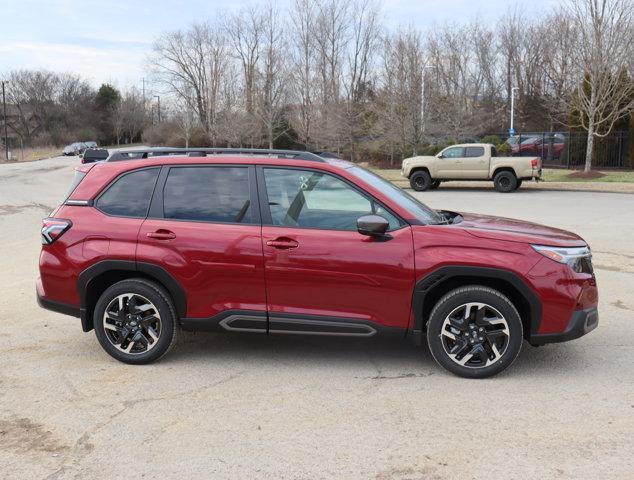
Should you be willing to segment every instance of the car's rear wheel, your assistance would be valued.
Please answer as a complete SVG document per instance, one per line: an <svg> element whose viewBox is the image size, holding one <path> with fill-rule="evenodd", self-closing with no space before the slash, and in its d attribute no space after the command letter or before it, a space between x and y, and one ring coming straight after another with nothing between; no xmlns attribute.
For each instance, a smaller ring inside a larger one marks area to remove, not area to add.
<svg viewBox="0 0 634 480"><path fill-rule="evenodd" d="M432 310L427 327L427 338L429 347L433 357L443 367L456 375L469 378L485 378L499 373L508 367L517 357L521 348L523 337L523 327L519 313L511 301L497 290L483 286L473 285L456 289L443 296Z"/></svg>
<svg viewBox="0 0 634 480"><path fill-rule="evenodd" d="M121 281L106 289L97 302L94 313L94 325L96 336L106 352L116 359L129 364L145 364L156 360L164 355L176 343L177 331L177 319L172 301L169 295L159 284L143 279L130 279Z"/></svg>
<svg viewBox="0 0 634 480"><path fill-rule="evenodd" d="M433 181L430 175L427 171L423 170L419 170L414 172L410 177L410 182L411 188L417 191L424 191L430 189L432 186Z"/></svg>
<svg viewBox="0 0 634 480"><path fill-rule="evenodd" d="M496 190L503 193L507 193L512 191L517 188L517 179L514 173L509 171L501 171L495 175L494 180L494 185Z"/></svg>

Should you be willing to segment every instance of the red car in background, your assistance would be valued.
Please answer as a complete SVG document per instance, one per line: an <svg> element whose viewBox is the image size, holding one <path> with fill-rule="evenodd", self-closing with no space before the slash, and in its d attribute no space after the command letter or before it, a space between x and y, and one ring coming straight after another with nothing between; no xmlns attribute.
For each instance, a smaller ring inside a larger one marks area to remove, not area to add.
<svg viewBox="0 0 634 480"><path fill-rule="evenodd" d="M565 135L557 133L556 134L528 136L514 136L512 141L507 141L511 146L511 152L513 156L538 156L544 159L559 159L565 147Z"/></svg>

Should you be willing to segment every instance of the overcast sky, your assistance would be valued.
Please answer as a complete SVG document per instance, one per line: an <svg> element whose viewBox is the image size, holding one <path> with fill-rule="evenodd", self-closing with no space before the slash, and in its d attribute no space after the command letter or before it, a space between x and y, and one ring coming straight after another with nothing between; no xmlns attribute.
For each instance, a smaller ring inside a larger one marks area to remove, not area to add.
<svg viewBox="0 0 634 480"><path fill-rule="evenodd" d="M106 81L122 87L141 84L141 78L145 76L145 61L154 38L162 32L182 28L197 20L212 19L221 12L230 12L246 5L263 2L248 0L159 0L150 1L128 0L0 0L0 76L8 70L44 68L55 71L70 71L81 75L96 85ZM518 4L517 0L383 0L382 15L386 26L391 29L401 25L411 25L423 29L430 27L435 23L450 21L463 22L477 16L487 22L492 22L509 9ZM525 3L529 17L549 10L558 0L534 0ZM283 8L293 0L278 0L275 4Z"/></svg>

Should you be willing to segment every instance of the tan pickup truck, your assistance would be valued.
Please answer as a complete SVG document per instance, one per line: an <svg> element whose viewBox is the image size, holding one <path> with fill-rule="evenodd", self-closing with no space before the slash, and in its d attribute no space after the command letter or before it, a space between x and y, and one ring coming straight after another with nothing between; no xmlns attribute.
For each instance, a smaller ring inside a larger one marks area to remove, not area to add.
<svg viewBox="0 0 634 480"><path fill-rule="evenodd" d="M419 156L403 159L401 174L410 180L411 187L417 191L422 191L436 188L444 181L493 180L495 189L504 193L513 191L519 188L524 180L541 179L541 159L537 157L499 157L495 148L492 144L464 144L447 147L435 156Z"/></svg>

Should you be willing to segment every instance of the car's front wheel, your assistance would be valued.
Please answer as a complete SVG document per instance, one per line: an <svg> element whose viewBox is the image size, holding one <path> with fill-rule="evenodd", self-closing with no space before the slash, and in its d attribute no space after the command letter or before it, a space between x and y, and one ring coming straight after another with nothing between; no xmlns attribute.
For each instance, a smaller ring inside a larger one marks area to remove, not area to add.
<svg viewBox="0 0 634 480"><path fill-rule="evenodd" d="M177 318L173 304L167 291L156 283L138 278L120 281L105 290L97 302L94 312L94 327L97 338L106 352L116 359L129 364L144 364L152 362L163 356L176 343L177 331Z"/></svg>
<svg viewBox="0 0 634 480"><path fill-rule="evenodd" d="M430 175L427 171L423 170L418 170L413 173L410 177L410 187L416 191L424 191L429 189L432 187L433 181Z"/></svg>
<svg viewBox="0 0 634 480"><path fill-rule="evenodd" d="M434 359L443 367L456 375L469 378L483 378L495 375L507 368L516 358L520 351L523 339L523 327L519 313L511 301L499 291L485 286L472 285L455 289L447 293L437 303L430 314L427 330L428 345Z"/></svg>

